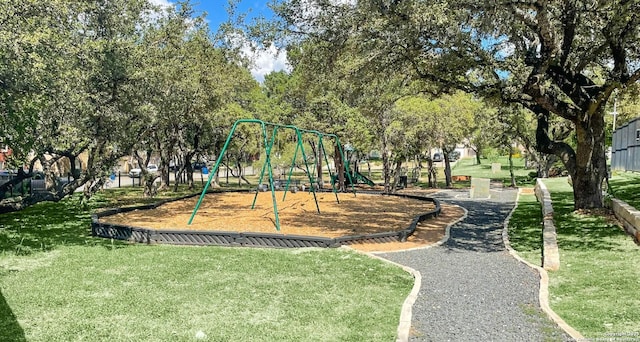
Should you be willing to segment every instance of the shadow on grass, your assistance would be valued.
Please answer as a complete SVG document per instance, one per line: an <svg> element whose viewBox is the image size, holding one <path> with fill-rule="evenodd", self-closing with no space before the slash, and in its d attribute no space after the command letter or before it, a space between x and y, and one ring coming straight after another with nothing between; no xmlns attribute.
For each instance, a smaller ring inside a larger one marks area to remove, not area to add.
<svg viewBox="0 0 640 342"><path fill-rule="evenodd" d="M560 248L564 250L589 251L592 250L616 250L619 246L618 238L627 234L620 227L607 217L593 214L585 214L574 211L573 191L564 189L551 190L552 203L554 210L554 221L556 226Z"/></svg>
<svg viewBox="0 0 640 342"><path fill-rule="evenodd" d="M91 237L91 213L106 208L133 206L156 203L162 200L195 194L197 190L182 187L178 192L164 191L152 198L143 198L143 188L124 187L109 189L94 195L89 202L88 208L84 208L80 202L81 195L77 194L56 203L52 202L43 202L17 212L0 215L0 254L7 253L18 255L29 255L35 252L45 252L54 249L58 246L103 246L109 248L127 246L126 242Z"/></svg>
<svg viewBox="0 0 640 342"><path fill-rule="evenodd" d="M0 339L7 342L11 341L16 342L26 341L23 330L5 299L0 288L0 330L1 334Z"/></svg>
<svg viewBox="0 0 640 342"><path fill-rule="evenodd" d="M534 194L529 195L521 195L517 210L513 214L509 222L509 239L513 248L519 251L533 251L537 252L541 250L542 236L542 215L540 205L536 199Z"/></svg>
<svg viewBox="0 0 640 342"><path fill-rule="evenodd" d="M636 208L640 208L640 193L638 190L638 184L640 181L640 176L634 173L619 173L609 180L610 188L609 192L615 197L623 201Z"/></svg>
<svg viewBox="0 0 640 342"><path fill-rule="evenodd" d="M82 208L78 197L74 196L55 203L46 201L17 212L0 215L0 254L7 253L18 255L29 255L35 252L44 252L52 250L59 246L92 246L101 245L111 247L116 245L109 240L95 238L91 237L91 213L89 209ZM118 245L125 245L118 242Z"/></svg>

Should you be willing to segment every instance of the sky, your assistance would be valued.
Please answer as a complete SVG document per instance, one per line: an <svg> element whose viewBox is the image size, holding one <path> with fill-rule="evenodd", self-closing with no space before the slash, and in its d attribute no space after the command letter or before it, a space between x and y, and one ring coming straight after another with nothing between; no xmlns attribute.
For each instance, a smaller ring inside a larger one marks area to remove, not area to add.
<svg viewBox="0 0 640 342"><path fill-rule="evenodd" d="M251 71L254 78L260 82L264 81L264 76L272 71L287 70L288 67L285 50L278 51L274 46L269 47L265 50L252 52L251 47L247 41L243 50L248 57L254 62ZM228 0L191 0L197 15L206 12L206 19L209 24L211 32L216 32L220 24L228 20L228 14L226 10ZM267 5L268 1L246 0L239 0L236 11L239 13L246 13L247 20L261 15L267 18L273 17L273 13ZM172 0L149 0L153 3L168 6L176 2Z"/></svg>

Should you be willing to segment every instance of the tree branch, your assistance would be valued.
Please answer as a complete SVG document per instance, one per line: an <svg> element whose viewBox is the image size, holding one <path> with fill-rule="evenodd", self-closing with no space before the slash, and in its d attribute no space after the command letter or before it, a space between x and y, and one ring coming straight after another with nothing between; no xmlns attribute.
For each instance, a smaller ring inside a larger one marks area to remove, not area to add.
<svg viewBox="0 0 640 342"><path fill-rule="evenodd" d="M548 133L549 129L549 112L542 107L537 106L534 112L538 114L538 123L536 131L536 148L538 152L555 155L560 158L569 173L571 177L575 177L576 171L576 154L572 147L564 142L552 141L549 137Z"/></svg>

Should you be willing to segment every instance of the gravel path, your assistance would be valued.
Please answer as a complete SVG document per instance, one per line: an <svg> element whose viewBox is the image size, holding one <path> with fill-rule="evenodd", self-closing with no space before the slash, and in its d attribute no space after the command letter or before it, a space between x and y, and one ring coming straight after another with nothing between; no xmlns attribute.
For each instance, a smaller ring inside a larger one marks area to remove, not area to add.
<svg viewBox="0 0 640 342"><path fill-rule="evenodd" d="M489 200L469 200L468 191L443 191L434 196L443 202L456 204L468 209L468 217L452 227L450 239L443 245L427 249L378 254L382 257L413 268L422 274L422 286L413 308L411 341L565 341L570 339L540 310L538 299L539 277L536 271L519 262L510 255L504 246L501 235L504 221L514 205L517 191L509 189L493 189Z"/></svg>

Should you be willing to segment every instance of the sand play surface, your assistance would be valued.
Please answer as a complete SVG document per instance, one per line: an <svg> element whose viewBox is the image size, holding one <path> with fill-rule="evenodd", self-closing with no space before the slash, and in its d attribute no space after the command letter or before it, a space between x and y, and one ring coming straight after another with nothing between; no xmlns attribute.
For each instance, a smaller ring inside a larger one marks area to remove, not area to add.
<svg viewBox="0 0 640 342"><path fill-rule="evenodd" d="M104 217L101 221L138 227L156 229L214 230L225 231L274 233L293 235L304 235L328 237L367 234L402 230L408 227L414 217L434 209L434 205L430 202L391 196L345 193L338 194L339 204L334 193L316 193L320 212L318 213L312 193L307 192L287 193L285 201L281 201L285 192L277 191L276 197L280 223L280 231L276 230L271 192L258 192L255 209L250 208L256 193L224 193L208 194L203 201L192 224L187 224L199 197L164 204L156 209L140 210ZM427 220L419 224L415 233L404 243L366 244L351 245L356 249L368 251L383 251L412 248L433 244L444 237L446 225L463 216L463 210L457 206L442 205L442 214L437 218Z"/></svg>

